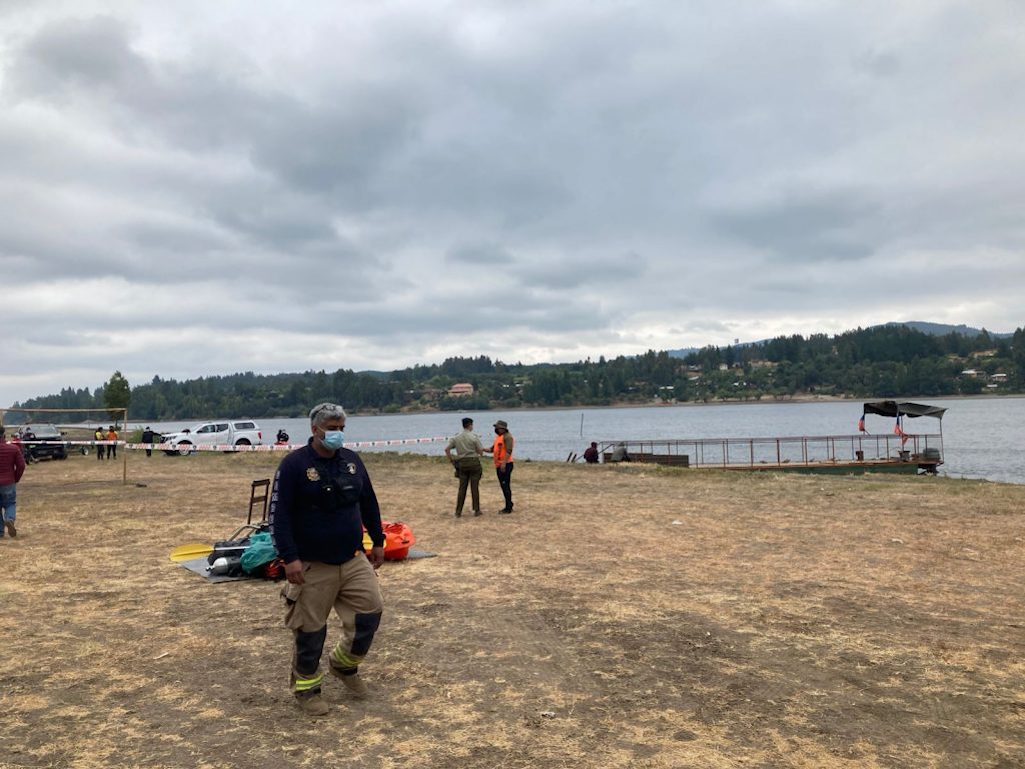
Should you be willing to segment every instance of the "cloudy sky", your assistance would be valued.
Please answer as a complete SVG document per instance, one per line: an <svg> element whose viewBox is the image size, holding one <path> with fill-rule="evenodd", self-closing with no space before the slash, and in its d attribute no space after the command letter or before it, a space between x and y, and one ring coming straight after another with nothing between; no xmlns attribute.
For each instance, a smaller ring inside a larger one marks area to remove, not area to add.
<svg viewBox="0 0 1025 769"><path fill-rule="evenodd" d="M558 361L759 339L783 333L832 333L893 320L927 320L1011 331L1025 322L1025 14L1017 0L862 2L811 0L490 1L118 2L0 2L0 405L69 387L97 387L119 368L132 383L226 373L391 368L481 353L506 361Z"/></svg>

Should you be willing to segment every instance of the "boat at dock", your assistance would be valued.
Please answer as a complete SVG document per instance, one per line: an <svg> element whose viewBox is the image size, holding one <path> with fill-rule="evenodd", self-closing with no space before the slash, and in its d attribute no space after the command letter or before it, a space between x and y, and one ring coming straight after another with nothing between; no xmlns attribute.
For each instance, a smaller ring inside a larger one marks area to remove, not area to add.
<svg viewBox="0 0 1025 769"><path fill-rule="evenodd" d="M626 462L649 463L682 468L840 474L858 474L868 472L935 474L943 463L942 419L945 408L903 401L883 400L864 403L858 433L847 435L633 440L599 441L599 453L605 463ZM938 433L912 433L904 431L904 419L935 418L939 427ZM868 432L866 419L869 415L895 419L894 427L877 433Z"/></svg>

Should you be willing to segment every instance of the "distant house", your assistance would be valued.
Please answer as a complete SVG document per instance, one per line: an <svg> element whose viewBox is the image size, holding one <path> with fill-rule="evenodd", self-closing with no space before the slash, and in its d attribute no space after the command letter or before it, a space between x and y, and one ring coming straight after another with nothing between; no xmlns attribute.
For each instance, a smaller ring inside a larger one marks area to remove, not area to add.
<svg viewBox="0 0 1025 769"><path fill-rule="evenodd" d="M996 383L1006 383L1007 379L1007 373L995 373L990 376L991 382Z"/></svg>
<svg viewBox="0 0 1025 769"><path fill-rule="evenodd" d="M962 370L960 375L963 377L974 378L979 376L980 372L974 369L966 369Z"/></svg>
<svg viewBox="0 0 1025 769"><path fill-rule="evenodd" d="M457 383L448 388L447 395L451 397L461 397L473 395L474 391L474 386L470 383Z"/></svg>

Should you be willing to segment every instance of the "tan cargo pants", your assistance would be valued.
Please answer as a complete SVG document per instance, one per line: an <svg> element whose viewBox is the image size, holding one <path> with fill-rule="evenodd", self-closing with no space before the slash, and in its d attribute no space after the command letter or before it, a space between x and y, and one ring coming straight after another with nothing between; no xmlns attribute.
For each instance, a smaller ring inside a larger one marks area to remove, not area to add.
<svg viewBox="0 0 1025 769"><path fill-rule="evenodd" d="M293 659L293 684L298 691L318 688L322 677L318 672L327 632L327 621L333 607L342 622L342 638L331 653L330 664L335 672L344 674L354 671L367 654L380 621L383 605L377 573L363 553L340 565L310 562L304 564L304 585L286 584L281 592L286 602L285 625L295 632L295 653Z"/></svg>

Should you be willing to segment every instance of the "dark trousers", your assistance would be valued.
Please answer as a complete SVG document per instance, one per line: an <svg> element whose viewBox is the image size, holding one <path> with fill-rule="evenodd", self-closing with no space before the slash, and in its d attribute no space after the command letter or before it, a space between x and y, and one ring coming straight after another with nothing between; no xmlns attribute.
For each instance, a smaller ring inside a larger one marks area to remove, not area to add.
<svg viewBox="0 0 1025 769"><path fill-rule="evenodd" d="M472 509L475 513L480 511L479 483L482 476L482 468L479 460L475 457L471 459L464 459L457 461L456 467L459 480L459 487L457 496L456 513L461 514L465 500L468 486L471 492Z"/></svg>
<svg viewBox="0 0 1025 769"><path fill-rule="evenodd" d="M513 504L511 488L511 477L514 467L514 463L506 463L504 470L496 467L496 473L505 501L505 509L509 511L513 510Z"/></svg>
<svg viewBox="0 0 1025 769"><path fill-rule="evenodd" d="M116 445L112 444L107 445L106 452L107 458L116 458Z"/></svg>
<svg viewBox="0 0 1025 769"><path fill-rule="evenodd" d="M96 450L97 460L104 460L104 445L96 445Z"/></svg>

